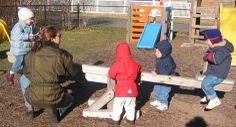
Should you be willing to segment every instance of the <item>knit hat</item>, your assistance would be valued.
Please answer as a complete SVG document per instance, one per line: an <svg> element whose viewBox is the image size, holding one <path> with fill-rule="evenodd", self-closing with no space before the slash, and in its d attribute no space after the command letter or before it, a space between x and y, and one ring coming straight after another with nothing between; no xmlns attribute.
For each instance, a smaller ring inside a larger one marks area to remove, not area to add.
<svg viewBox="0 0 236 127"><path fill-rule="evenodd" d="M222 36L220 30L216 29L210 29L212 30L207 30L204 34L204 39L209 39L210 40L212 44L218 43L222 41Z"/></svg>
<svg viewBox="0 0 236 127"><path fill-rule="evenodd" d="M18 12L18 14L19 20L24 21L33 17L34 17L34 15L32 11L30 9L23 7L24 8L20 8Z"/></svg>

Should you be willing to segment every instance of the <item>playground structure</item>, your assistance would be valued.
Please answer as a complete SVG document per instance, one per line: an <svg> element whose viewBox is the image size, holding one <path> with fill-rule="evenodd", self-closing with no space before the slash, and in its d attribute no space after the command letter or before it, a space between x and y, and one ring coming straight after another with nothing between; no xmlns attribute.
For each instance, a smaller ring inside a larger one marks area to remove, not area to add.
<svg viewBox="0 0 236 127"><path fill-rule="evenodd" d="M87 65L82 65L82 69L85 74L86 79L91 82L95 82L107 84L107 91L100 97L96 99L92 98L88 99L89 106L88 108L83 110L83 116L86 117L110 118L112 117L112 106L114 95L114 93L113 89L115 84L115 81L108 78L108 72L109 68ZM160 75L153 77L151 73L143 72L141 74L141 81L146 82L160 83L178 86L182 86L196 88L201 88L201 79L202 81L204 76L197 74L195 79L193 78L164 75ZM226 79L220 84L215 87L215 90L228 92L232 90L234 85L235 81L230 79ZM137 119L139 115L139 112L136 113Z"/></svg>
<svg viewBox="0 0 236 127"><path fill-rule="evenodd" d="M10 42L11 41L8 33L8 30L6 22L4 20L0 19L0 44L3 43L3 42L8 40Z"/></svg>
<svg viewBox="0 0 236 127"><path fill-rule="evenodd" d="M236 35L235 37L236 30L235 25L236 27L236 8L224 8L222 4L220 6L220 29L222 33L223 37L224 38L228 39L233 45L235 50L234 51L231 55L232 55L232 64L230 65L235 66L236 66Z"/></svg>
<svg viewBox="0 0 236 127"><path fill-rule="evenodd" d="M141 6L133 5L129 7L128 14L128 42L131 43L138 43L137 46L139 48L153 48L156 42L162 40L166 39L170 39L171 29L172 24L171 20L172 16L172 10L170 6L164 6L161 1L159 6L155 6L157 5L149 6ZM157 18L158 15L160 15L160 18ZM154 18L153 19L153 20L150 19Z"/></svg>
<svg viewBox="0 0 236 127"><path fill-rule="evenodd" d="M10 37L8 33L8 30L7 25L4 20L0 19L0 44L8 40L9 43L11 43ZM9 51L7 52L8 60L11 64L12 63L15 61L15 56Z"/></svg>

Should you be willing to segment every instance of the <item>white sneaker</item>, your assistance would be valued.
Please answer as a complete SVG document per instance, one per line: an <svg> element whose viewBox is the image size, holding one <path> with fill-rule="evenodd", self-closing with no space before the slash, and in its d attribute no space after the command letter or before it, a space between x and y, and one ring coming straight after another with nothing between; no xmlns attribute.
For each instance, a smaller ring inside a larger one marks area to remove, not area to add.
<svg viewBox="0 0 236 127"><path fill-rule="evenodd" d="M207 104L208 100L209 101L206 97L205 95L202 99L201 97L200 103L203 104Z"/></svg>
<svg viewBox="0 0 236 127"><path fill-rule="evenodd" d="M153 106L160 106L162 104L157 100L156 100L149 103Z"/></svg>
<svg viewBox="0 0 236 127"><path fill-rule="evenodd" d="M157 110L163 111L168 109L168 106L164 104L161 104L155 108L159 109Z"/></svg>
<svg viewBox="0 0 236 127"><path fill-rule="evenodd" d="M210 100L208 104L205 109L205 111L209 111L218 106L222 103L221 102L218 97L217 98Z"/></svg>

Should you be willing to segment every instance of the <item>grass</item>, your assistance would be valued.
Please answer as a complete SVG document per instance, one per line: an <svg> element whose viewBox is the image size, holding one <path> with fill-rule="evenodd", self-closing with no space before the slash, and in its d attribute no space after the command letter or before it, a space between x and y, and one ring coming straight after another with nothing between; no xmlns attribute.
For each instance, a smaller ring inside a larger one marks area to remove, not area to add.
<svg viewBox="0 0 236 127"><path fill-rule="evenodd" d="M75 61L88 56L100 50L105 49L111 47L108 45L111 45L117 42L118 41L125 41L126 32L124 28L104 27L98 26L94 26L96 27L86 27L84 28L71 31L65 32L62 33L62 42L61 47L62 47L69 51L74 57Z"/></svg>
<svg viewBox="0 0 236 127"><path fill-rule="evenodd" d="M62 37L61 43L60 47L65 49L73 55L74 59L75 62L87 57L91 54L93 54L101 50L111 47L110 45L114 45L116 42L121 41L125 41L126 39L126 32L125 28L110 27L102 26L95 26L91 27L88 27L80 28L70 31L61 31ZM4 80L4 76L3 75L10 69L11 65L7 60L6 52L9 50L10 44L7 42L3 42L5 43L0 44L0 72L1 70L0 77L0 82L1 84Z"/></svg>

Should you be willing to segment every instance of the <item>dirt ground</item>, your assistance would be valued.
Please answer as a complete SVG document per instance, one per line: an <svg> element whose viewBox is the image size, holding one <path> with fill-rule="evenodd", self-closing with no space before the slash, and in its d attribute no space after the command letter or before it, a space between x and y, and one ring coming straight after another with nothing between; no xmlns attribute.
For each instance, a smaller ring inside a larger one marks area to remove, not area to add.
<svg viewBox="0 0 236 127"><path fill-rule="evenodd" d="M236 104L236 87L231 92L223 93L218 93L218 94L223 104L211 111L207 112L203 111L206 105L202 105L198 102L203 95L202 90L183 87L173 87L170 102L169 109L166 111L160 112L149 104L150 101L154 100L154 96L152 92L153 85L150 83L142 83L139 87L139 97L138 97L140 109L142 113L140 118L136 122L136 126L141 127L208 127L236 127L236 111L234 107ZM87 102L88 98L92 96L99 96L105 92L106 85L102 84L88 83L86 87L74 86L72 88L77 101L77 106L70 112L57 124L53 124L48 117L47 113L43 113L33 119L30 119L25 116L25 110L19 85L17 84L13 86L0 85L0 126L5 127L50 127L54 126L61 127L103 127L108 126L107 122L110 119L86 118L82 116L82 110L88 107ZM194 78L195 74L202 70L203 65L202 56L206 48L205 46L198 46L185 48L181 47L181 44L187 42L187 37L182 35L177 36L172 42L173 48L173 56L177 64L177 71L182 76ZM100 66L104 66L108 67L114 61L115 55L115 45L111 45L95 54L91 54L86 58L77 62L85 64L94 64ZM131 44L133 58L142 65L142 71L151 72L155 67L154 50L135 49L135 45ZM235 79L236 75L236 67L230 69L231 70L229 78ZM129 126L123 119L120 126ZM4 77L4 74L0 75Z"/></svg>

